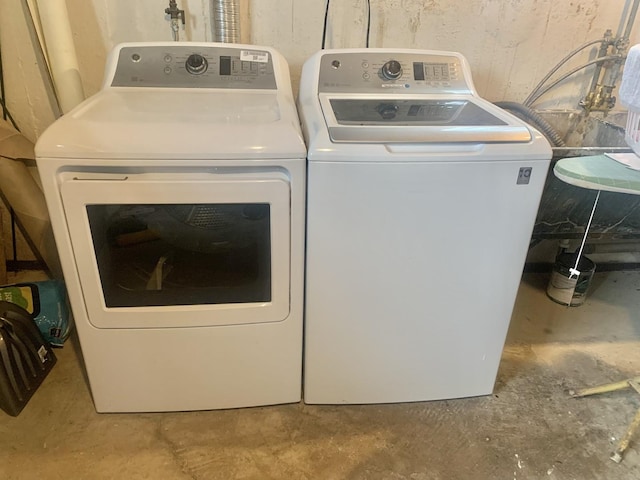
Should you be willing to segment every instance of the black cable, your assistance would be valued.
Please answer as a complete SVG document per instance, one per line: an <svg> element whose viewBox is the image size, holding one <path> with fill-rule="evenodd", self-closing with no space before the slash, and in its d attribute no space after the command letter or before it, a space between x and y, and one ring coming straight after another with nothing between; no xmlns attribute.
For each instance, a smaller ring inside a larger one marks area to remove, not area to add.
<svg viewBox="0 0 640 480"><path fill-rule="evenodd" d="M327 32L328 16L329 12L330 0L326 0L326 5L324 19L323 31L322 40L322 44L321 49L325 49L326 36Z"/></svg>
<svg viewBox="0 0 640 480"><path fill-rule="evenodd" d="M6 155L0 154L0 158L3 158L15 161L19 161L32 160L32 159L18 157L14 157Z"/></svg>
<svg viewBox="0 0 640 480"><path fill-rule="evenodd" d="M36 161L35 158L18 157L14 157L0 154L0 158L2 158L14 161L23 163L25 166L30 167L37 167ZM1 197L1 192L0 195Z"/></svg>
<svg viewBox="0 0 640 480"><path fill-rule="evenodd" d="M6 106L4 99L4 97L0 97L0 107L1 105L3 111L6 116L4 116L5 120L7 117L15 129L19 132L20 132L20 130L12 116Z"/></svg>
<svg viewBox="0 0 640 480"><path fill-rule="evenodd" d="M5 95L4 77L3 74L2 55L2 51L0 47L0 98L4 99ZM3 108L3 119L7 121L7 113L6 109Z"/></svg>
<svg viewBox="0 0 640 480"><path fill-rule="evenodd" d="M366 48L369 48L370 31L371 21L371 5L370 0L366 0L367 8L367 18L366 39L366 45L365 43Z"/></svg>
<svg viewBox="0 0 640 480"><path fill-rule="evenodd" d="M3 112L3 118L5 121L8 117L15 129L19 131L17 125L6 106L4 99L5 98L4 79L2 64L1 48L0 51L0 102ZM11 227L12 253L13 260L17 262L17 249L16 226L16 220L13 208L9 207ZM3 158L7 158L13 160L17 160L17 158L1 155ZM0 243L4 240L0 239Z"/></svg>
<svg viewBox="0 0 640 480"><path fill-rule="evenodd" d="M371 17L371 7L370 0L366 0L367 12L367 18L366 35L365 44L366 48L369 48L370 35ZM327 0L325 10L324 20L323 27L322 44L321 48L325 50L328 19L329 10L330 4L330 0Z"/></svg>
<svg viewBox="0 0 640 480"><path fill-rule="evenodd" d="M16 224L16 217L14 209L9 207L11 225L12 249L13 261L17 261L17 245Z"/></svg>
<svg viewBox="0 0 640 480"><path fill-rule="evenodd" d="M5 97L4 80L2 64L2 60L1 49L0 50L0 106L2 107L3 115L3 120L9 119L11 123L18 132L20 131L15 121L6 106L4 99Z"/></svg>

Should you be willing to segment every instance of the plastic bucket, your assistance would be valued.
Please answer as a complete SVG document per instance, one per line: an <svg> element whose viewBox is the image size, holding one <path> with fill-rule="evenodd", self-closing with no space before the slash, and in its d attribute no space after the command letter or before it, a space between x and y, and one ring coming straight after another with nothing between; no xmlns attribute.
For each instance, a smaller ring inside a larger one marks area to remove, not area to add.
<svg viewBox="0 0 640 480"><path fill-rule="evenodd" d="M577 269L581 272L578 278L571 278L569 270L575 266L577 254L563 253L558 256L553 266L550 280L548 284L546 293L550 299L563 305L574 306L580 306L585 302L587 293L592 279L595 272L595 263L586 257L582 255Z"/></svg>

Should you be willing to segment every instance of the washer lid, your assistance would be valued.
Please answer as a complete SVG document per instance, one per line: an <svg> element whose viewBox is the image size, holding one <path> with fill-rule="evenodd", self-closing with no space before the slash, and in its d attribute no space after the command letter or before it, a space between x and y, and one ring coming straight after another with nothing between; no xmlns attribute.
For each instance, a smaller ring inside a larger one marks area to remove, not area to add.
<svg viewBox="0 0 640 480"><path fill-rule="evenodd" d="M419 96L408 99L406 95L398 96L341 96L319 94L320 101L327 125L330 137L333 142L371 143L428 143L473 142L493 143L528 142L533 138L526 125L492 104L472 95L436 96Z"/></svg>

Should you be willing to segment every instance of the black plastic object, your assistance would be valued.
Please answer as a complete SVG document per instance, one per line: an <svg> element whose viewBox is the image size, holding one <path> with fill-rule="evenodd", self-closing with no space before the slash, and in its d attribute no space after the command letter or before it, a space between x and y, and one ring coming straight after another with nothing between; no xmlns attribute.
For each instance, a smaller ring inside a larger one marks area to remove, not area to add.
<svg viewBox="0 0 640 480"><path fill-rule="evenodd" d="M19 414L55 364L56 358L49 344L42 336L31 315L21 307L12 303L0 301L0 408L10 415L15 416Z"/></svg>

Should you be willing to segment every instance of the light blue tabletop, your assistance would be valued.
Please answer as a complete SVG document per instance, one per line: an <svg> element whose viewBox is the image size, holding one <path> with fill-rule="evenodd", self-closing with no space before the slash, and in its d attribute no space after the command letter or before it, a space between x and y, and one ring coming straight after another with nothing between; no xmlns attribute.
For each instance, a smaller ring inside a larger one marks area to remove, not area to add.
<svg viewBox="0 0 640 480"><path fill-rule="evenodd" d="M604 155L568 158L559 160L554 167L555 176L566 183L587 189L640 195L640 171L632 169Z"/></svg>

